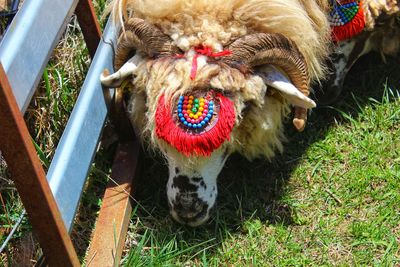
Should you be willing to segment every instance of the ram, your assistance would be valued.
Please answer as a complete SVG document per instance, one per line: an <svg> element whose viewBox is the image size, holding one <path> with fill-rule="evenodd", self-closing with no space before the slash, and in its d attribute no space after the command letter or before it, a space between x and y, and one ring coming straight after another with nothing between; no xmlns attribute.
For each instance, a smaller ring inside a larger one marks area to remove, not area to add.
<svg viewBox="0 0 400 267"><path fill-rule="evenodd" d="M283 123L293 110L293 126L301 132L306 124L308 110L316 106L315 102L309 97L311 85L317 84L325 77L327 70L324 64L333 46L330 18L333 2L320 0L260 0L242 1L238 0L154 1L116 0L113 4L114 21L123 25L116 49L115 66L116 72L110 75L106 70L100 78L104 87L120 87L128 94L127 111L135 130L143 142L162 152L169 164L169 179L167 183L167 196L173 218L179 222L193 226L200 225L208 219L217 197L217 177L229 155L235 151L250 159L264 157L271 159L276 151L282 151L284 142ZM345 34L358 31L358 27L341 32Z"/></svg>

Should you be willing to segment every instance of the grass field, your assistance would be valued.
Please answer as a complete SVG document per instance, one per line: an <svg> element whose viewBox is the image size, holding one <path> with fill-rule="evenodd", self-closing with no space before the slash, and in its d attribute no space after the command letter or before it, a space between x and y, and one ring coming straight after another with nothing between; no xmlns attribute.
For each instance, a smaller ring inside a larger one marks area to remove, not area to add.
<svg viewBox="0 0 400 267"><path fill-rule="evenodd" d="M285 152L270 162L259 159L250 163L238 155L231 156L221 174L218 182L219 192L217 209L211 221L205 225L194 229L175 224L169 215L165 190L167 169L159 155L147 155L142 159L140 179L136 186L135 203L123 257L121 264L127 266L331 266L400 266L400 95L400 71L394 59L384 66L375 54L362 59L351 72L346 81L345 91L337 102L330 107L320 107L313 111L305 132L297 134L288 122L287 133L289 141L285 146ZM26 118L43 164L48 166L59 138L77 95L89 62L86 50L78 30L71 26L46 70L39 92L32 104ZM85 254L107 180L114 147L113 143L98 153L88 181L73 233L73 240L82 259ZM0 256L0 261L6 265L28 263L32 264L40 253L31 232L29 222L25 219L6 252ZM0 163L0 223L2 227L0 242L18 218L23 209L4 165ZM103 10L104 1L98 1L98 9Z"/></svg>

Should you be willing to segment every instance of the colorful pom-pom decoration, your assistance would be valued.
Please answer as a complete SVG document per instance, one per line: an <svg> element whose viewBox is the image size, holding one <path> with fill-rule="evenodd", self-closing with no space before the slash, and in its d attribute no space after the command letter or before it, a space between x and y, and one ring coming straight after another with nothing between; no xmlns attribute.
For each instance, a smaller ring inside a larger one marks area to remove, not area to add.
<svg viewBox="0 0 400 267"><path fill-rule="evenodd" d="M362 32L365 26L365 19L361 0L331 0L331 4L332 8L329 18L332 29L332 37L334 41L338 42L343 40L348 39Z"/></svg>
<svg viewBox="0 0 400 267"><path fill-rule="evenodd" d="M233 128L235 120L235 115L233 103L230 99L221 94L212 91L205 93L191 94L180 96L176 103L168 106L165 102L164 96L160 97L156 113L156 132L157 136L176 148L180 152L187 156L208 156L224 142L230 139L230 134Z"/></svg>
<svg viewBox="0 0 400 267"><path fill-rule="evenodd" d="M178 116L181 127L193 129L197 129L200 131L204 128L209 125L213 118L214 114L214 102L208 98L200 97L201 98L196 98L192 95L188 96L180 96L179 100L178 100L176 112Z"/></svg>

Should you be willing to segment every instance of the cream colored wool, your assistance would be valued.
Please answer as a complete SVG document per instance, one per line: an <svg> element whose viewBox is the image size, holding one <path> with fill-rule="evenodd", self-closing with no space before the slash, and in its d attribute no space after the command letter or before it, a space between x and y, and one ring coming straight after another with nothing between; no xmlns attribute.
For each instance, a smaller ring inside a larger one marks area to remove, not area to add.
<svg viewBox="0 0 400 267"><path fill-rule="evenodd" d="M10 7L11 0L0 0L0 11L3 11L8 10L9 5Z"/></svg>
<svg viewBox="0 0 400 267"><path fill-rule="evenodd" d="M368 1L364 1L363 5L366 21L366 29L369 30L373 30L375 26L376 19L382 14L384 13L387 15L392 15L399 12L400 11L398 1L396 0L366 0Z"/></svg>
<svg viewBox="0 0 400 267"><path fill-rule="evenodd" d="M384 62L386 62L386 56L396 56L400 50L400 27L399 29L400 3L396 0L368 0L363 3L364 12L365 14L366 24L365 29L370 35L370 45L374 51L376 51L380 53Z"/></svg>
<svg viewBox="0 0 400 267"><path fill-rule="evenodd" d="M179 1L173 0L156 1L140 0L116 0L115 5L115 12L117 21L122 21L118 16L125 12L131 16L140 17L162 29L164 33L168 34L183 51L187 51L192 47L203 44L213 47L215 51L221 51L223 47L239 37L248 33L259 32L281 33L295 41L300 50L304 55L309 68L312 79L321 78L324 72L321 64L329 51L328 47L330 35L330 27L324 12L327 7L327 1L303 0L254 0L250 1L238 0L183 0Z"/></svg>

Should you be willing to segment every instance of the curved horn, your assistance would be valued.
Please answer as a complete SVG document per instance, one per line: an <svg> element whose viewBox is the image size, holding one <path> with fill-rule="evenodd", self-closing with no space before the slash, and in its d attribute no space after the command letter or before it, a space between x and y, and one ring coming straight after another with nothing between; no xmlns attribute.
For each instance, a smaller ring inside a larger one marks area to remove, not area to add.
<svg viewBox="0 0 400 267"><path fill-rule="evenodd" d="M168 56L180 53L179 48L175 45L170 37L162 32L162 31L153 25L148 23L141 19L137 18L131 18L124 24L125 31L119 37L115 60L115 68L118 69L125 63L127 59L131 57L133 52L138 49L146 53L148 56L153 57Z"/></svg>
<svg viewBox="0 0 400 267"><path fill-rule="evenodd" d="M238 39L231 44L228 49L232 51L232 56L224 58L225 63L235 66L235 65L241 65L253 67L260 65L270 64L280 68L288 75L291 81L298 90L302 92L305 96L309 95L310 76L309 75L306 61L294 42L287 38L283 35L278 33L256 33L254 34L250 34ZM295 116L293 123L298 130L303 131L307 117L307 112L305 108L295 107Z"/></svg>

